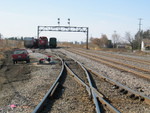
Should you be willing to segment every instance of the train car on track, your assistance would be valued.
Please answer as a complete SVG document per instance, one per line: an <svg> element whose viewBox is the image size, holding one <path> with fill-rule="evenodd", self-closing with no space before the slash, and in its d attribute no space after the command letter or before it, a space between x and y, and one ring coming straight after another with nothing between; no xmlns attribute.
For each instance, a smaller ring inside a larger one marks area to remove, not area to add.
<svg viewBox="0 0 150 113"><path fill-rule="evenodd" d="M34 37L24 37L24 46L27 48L33 48L34 46Z"/></svg>
<svg viewBox="0 0 150 113"><path fill-rule="evenodd" d="M39 42L38 44L39 40L40 39L34 39L34 48L38 48L39 46Z"/></svg>
<svg viewBox="0 0 150 113"><path fill-rule="evenodd" d="M42 37L39 37L38 41L38 45L40 49L46 49L48 46L48 38L44 36L40 36Z"/></svg>
<svg viewBox="0 0 150 113"><path fill-rule="evenodd" d="M51 37L49 41L49 47L52 48L56 48L57 46L57 39L55 37Z"/></svg>

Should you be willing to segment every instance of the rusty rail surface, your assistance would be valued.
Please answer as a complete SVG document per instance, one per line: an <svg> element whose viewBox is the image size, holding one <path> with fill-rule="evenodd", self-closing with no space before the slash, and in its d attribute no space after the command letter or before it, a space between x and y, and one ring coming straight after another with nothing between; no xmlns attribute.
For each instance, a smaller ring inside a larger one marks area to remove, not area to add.
<svg viewBox="0 0 150 113"><path fill-rule="evenodd" d="M133 74L134 74L147 79L150 79L150 75L149 74L145 74L141 72L138 72L133 69L119 66L116 64L114 64L108 61L101 60L100 57L97 57L93 55L81 52L77 51L79 52L71 51L69 52L71 52L85 57L95 61L97 62L101 62L102 63L110 66L117 69L132 73ZM67 51L69 51L68 49Z"/></svg>
<svg viewBox="0 0 150 113"><path fill-rule="evenodd" d="M127 56L122 56L109 53L103 53L105 52L101 53L98 51L93 51L84 49L78 48L78 51L80 49L82 51L86 51L92 53L98 54L99 55L110 56L115 58L119 58L123 60L127 60L139 63L141 63L145 64L150 65L150 61L148 60L141 59L129 57Z"/></svg>
<svg viewBox="0 0 150 113"><path fill-rule="evenodd" d="M99 58L106 61L112 62L116 64L117 64L131 68L145 72L146 72L150 73L150 70L148 69L143 69L136 66L127 64L114 60L113 60L99 56L91 54L92 53L86 53L82 51L74 50L80 53L84 53L85 55L89 55L96 58Z"/></svg>

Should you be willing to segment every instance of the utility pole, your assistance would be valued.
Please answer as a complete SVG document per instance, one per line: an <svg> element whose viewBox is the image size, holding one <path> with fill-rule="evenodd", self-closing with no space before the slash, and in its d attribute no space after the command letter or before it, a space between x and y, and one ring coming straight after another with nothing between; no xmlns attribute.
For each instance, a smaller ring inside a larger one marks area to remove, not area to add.
<svg viewBox="0 0 150 113"><path fill-rule="evenodd" d="M141 45L142 40L141 33L141 27L142 23L141 25L142 18L137 19L139 20L139 51L141 47L142 50Z"/></svg>
<svg viewBox="0 0 150 113"><path fill-rule="evenodd" d="M115 48L117 35L116 33L117 31L115 29L113 36L113 48Z"/></svg>
<svg viewBox="0 0 150 113"><path fill-rule="evenodd" d="M139 18L139 33L141 30L141 24L142 26L141 22L142 18Z"/></svg>

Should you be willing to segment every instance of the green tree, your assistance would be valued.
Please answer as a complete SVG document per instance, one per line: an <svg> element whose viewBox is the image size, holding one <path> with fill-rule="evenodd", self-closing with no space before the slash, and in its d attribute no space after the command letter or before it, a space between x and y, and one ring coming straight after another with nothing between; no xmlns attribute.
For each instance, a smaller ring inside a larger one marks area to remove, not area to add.
<svg viewBox="0 0 150 113"><path fill-rule="evenodd" d="M143 39L150 39L150 30L146 30L148 31L144 31L142 35Z"/></svg>

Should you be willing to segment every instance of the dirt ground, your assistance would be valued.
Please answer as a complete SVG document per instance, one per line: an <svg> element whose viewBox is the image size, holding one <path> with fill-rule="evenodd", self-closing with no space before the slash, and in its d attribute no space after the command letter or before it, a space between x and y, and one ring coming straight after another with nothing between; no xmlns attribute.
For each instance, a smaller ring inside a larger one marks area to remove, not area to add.
<svg viewBox="0 0 150 113"><path fill-rule="evenodd" d="M30 61L32 61L28 64L25 62L18 62L17 64L13 64L11 56L12 52L12 50L10 51L4 52L0 52L0 54L2 53L4 57L2 60L0 57L0 113L31 113L42 99L54 82L59 74L61 70L61 65L60 61L56 61L59 60L53 56L53 64L39 65L38 63L38 59L41 58L46 57L38 53L32 53L32 51L29 51L30 55Z"/></svg>
<svg viewBox="0 0 150 113"><path fill-rule="evenodd" d="M5 58L0 60L0 92L5 92L5 94L0 93L0 106L6 106L14 95L18 94L18 93L12 83L17 82L24 82L26 80L30 79L30 69L27 63L26 65L24 62L20 62L20 64L18 64L14 65L11 58L11 53L12 53L11 51L7 51L6 53L5 51ZM21 65L21 63L24 63L24 65Z"/></svg>

